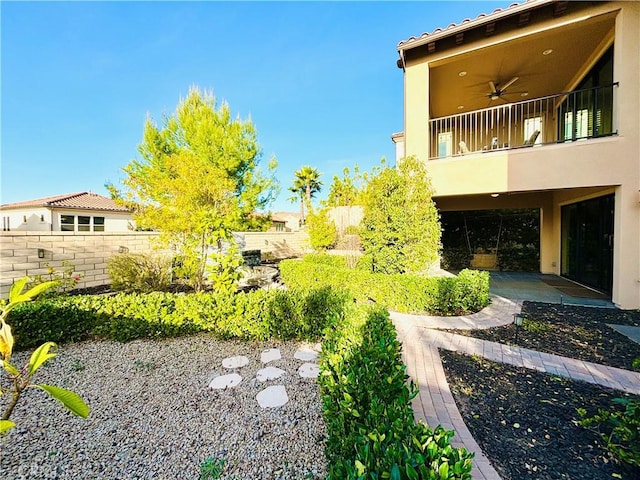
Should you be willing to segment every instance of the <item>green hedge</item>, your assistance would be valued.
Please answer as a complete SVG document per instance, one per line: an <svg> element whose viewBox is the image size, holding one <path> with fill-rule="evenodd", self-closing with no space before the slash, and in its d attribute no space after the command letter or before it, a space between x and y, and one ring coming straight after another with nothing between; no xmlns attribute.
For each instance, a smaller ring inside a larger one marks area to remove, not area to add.
<svg viewBox="0 0 640 480"><path fill-rule="evenodd" d="M433 430L423 423L415 424L410 402L417 392L414 384L408 383L400 353L400 346L387 311L375 306L359 318L351 316L328 335L323 344L320 384L328 435L326 455L329 460L329 479L378 479L382 478L401 479L471 479L472 455L464 449L457 449L450 446L451 431L446 431L439 426Z"/></svg>
<svg viewBox="0 0 640 480"><path fill-rule="evenodd" d="M388 275L347 268L325 258L332 256L313 255L300 260L286 260L279 264L281 278L287 285L304 288L315 288L326 286L338 289L346 288L356 300L362 302L374 302L382 306L398 312L427 313L442 315L454 315L479 311L489 304L489 272L464 270L455 277L427 277L404 274Z"/></svg>
<svg viewBox="0 0 640 480"><path fill-rule="evenodd" d="M342 317L347 295L327 286L310 289L293 289L286 291L268 291L260 290L232 295L211 293L177 294L156 292L147 294L120 294L109 296L88 296L56 297L21 305L9 314L8 323L12 326L17 346L22 349L34 347L46 341L60 343L83 340L95 336L124 342L140 338L158 338L171 337L203 331L211 332L221 338L230 338L263 340L268 338L318 340L325 328L332 325Z"/></svg>

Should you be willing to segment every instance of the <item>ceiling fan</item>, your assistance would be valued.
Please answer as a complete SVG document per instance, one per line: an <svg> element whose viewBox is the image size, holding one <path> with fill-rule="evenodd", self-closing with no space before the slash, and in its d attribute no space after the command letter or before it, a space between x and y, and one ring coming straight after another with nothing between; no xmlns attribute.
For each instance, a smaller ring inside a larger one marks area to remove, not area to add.
<svg viewBox="0 0 640 480"><path fill-rule="evenodd" d="M493 81L489 81L489 85L491 90L486 96L491 100L496 100L500 99L505 94L507 89L517 81L520 77L515 76L503 85L497 85Z"/></svg>

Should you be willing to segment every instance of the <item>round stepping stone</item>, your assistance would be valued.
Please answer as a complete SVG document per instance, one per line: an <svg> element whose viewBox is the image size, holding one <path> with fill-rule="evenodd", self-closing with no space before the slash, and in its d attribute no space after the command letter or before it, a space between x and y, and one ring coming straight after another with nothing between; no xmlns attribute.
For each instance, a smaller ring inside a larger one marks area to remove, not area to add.
<svg viewBox="0 0 640 480"><path fill-rule="evenodd" d="M265 408L272 408L281 406L286 404L289 400L285 387L282 385L277 385L268 387L257 394L256 398L260 407Z"/></svg>
<svg viewBox="0 0 640 480"><path fill-rule="evenodd" d="M274 349L269 349L262 352L261 355L261 359L262 363L268 363L272 361L281 359L282 358L280 350L276 348L272 348Z"/></svg>
<svg viewBox="0 0 640 480"><path fill-rule="evenodd" d="M298 370L300 377L307 378L316 378L319 374L319 368L318 364L312 363L306 363L301 366Z"/></svg>
<svg viewBox="0 0 640 480"><path fill-rule="evenodd" d="M242 377L235 373L231 374L219 376L213 379L209 385L209 388L214 389L222 389L231 388L236 386L242 381Z"/></svg>
<svg viewBox="0 0 640 480"><path fill-rule="evenodd" d="M297 350L294 354L294 358L302 361L309 362L316 361L319 356L317 352L311 349L306 347L302 347Z"/></svg>
<svg viewBox="0 0 640 480"><path fill-rule="evenodd" d="M235 356L231 357L228 357L222 360L222 367L229 369L239 368L245 366L249 363L249 359L244 356Z"/></svg>
<svg viewBox="0 0 640 480"><path fill-rule="evenodd" d="M259 382L263 382L279 378L281 376L286 373L284 370L274 367L270 366L260 370L256 373L256 378Z"/></svg>

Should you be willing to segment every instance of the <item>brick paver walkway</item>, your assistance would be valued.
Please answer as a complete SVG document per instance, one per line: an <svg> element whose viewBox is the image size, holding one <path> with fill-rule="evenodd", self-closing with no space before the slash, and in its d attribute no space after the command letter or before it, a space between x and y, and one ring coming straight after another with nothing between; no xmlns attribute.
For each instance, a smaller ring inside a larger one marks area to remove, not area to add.
<svg viewBox="0 0 640 480"><path fill-rule="evenodd" d="M640 373L516 347L436 330L433 328L464 329L488 328L512 323L514 313L520 313L521 302L515 302L499 297L493 297L491 305L477 314L461 317L437 317L422 315L409 315L392 312L391 317L395 324L399 339L403 344L403 358L407 368L407 374L416 382L420 394L412 401L416 420L423 420L431 426L439 425L457 432L452 443L456 446L464 446L467 450L475 453L473 480L501 480L499 476L473 438L457 408L446 379L438 351L441 348L484 357L491 360L580 380L640 395Z"/></svg>

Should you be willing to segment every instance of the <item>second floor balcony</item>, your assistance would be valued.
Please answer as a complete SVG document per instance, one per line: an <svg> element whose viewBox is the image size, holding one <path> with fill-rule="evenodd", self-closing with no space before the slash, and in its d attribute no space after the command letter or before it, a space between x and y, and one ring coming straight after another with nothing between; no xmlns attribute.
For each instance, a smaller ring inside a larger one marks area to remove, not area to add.
<svg viewBox="0 0 640 480"><path fill-rule="evenodd" d="M536 147L541 145L580 141L617 134L614 118L618 82L608 85L589 88L512 103L508 103L470 112L433 119L429 121L429 160L493 151ZM494 101L502 101L499 97Z"/></svg>

